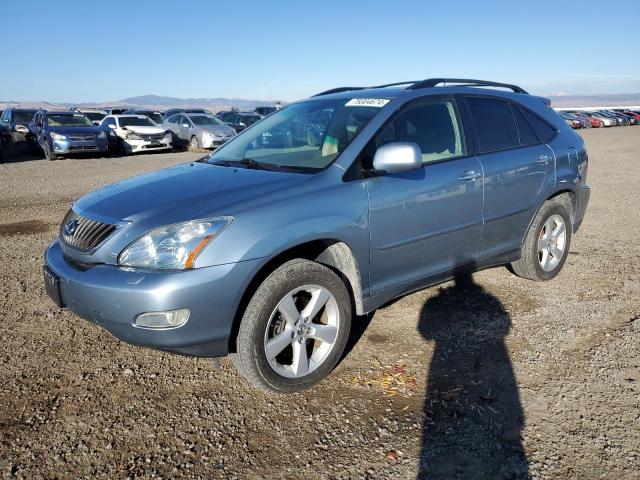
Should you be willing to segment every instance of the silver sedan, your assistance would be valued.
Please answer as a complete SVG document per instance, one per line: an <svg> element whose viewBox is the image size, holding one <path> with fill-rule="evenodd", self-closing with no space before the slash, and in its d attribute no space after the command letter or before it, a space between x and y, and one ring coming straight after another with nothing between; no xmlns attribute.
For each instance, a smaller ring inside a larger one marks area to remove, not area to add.
<svg viewBox="0 0 640 480"><path fill-rule="evenodd" d="M231 138L236 135L236 131L212 115L203 113L187 113L183 112L174 114L166 119L163 124L165 128L172 131L175 137L189 143L192 148L216 148L224 143Z"/></svg>

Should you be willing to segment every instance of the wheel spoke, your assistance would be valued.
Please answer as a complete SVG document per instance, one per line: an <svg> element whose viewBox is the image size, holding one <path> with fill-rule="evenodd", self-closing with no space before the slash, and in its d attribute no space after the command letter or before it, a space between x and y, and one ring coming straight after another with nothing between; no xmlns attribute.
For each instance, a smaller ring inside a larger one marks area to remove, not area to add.
<svg viewBox="0 0 640 480"><path fill-rule="evenodd" d="M544 238L549 238L554 228L554 221L552 217L549 217L545 223L545 234Z"/></svg>
<svg viewBox="0 0 640 480"><path fill-rule="evenodd" d="M295 375L299 377L304 375L308 372L309 366L309 361L307 353L306 342L301 342L295 341L292 343L293 349L293 361L291 367Z"/></svg>
<svg viewBox="0 0 640 480"><path fill-rule="evenodd" d="M329 292L323 288L319 288L312 293L312 297L308 304L302 312L302 317L305 318L313 319L327 302L329 300L330 296Z"/></svg>
<svg viewBox="0 0 640 480"><path fill-rule="evenodd" d="M540 263L543 268L545 268L547 264L549 255L549 251L547 248L543 248L541 252L542 252L542 258L540 259Z"/></svg>
<svg viewBox="0 0 640 480"><path fill-rule="evenodd" d="M331 344L335 342L337 336L338 328L332 325L313 324L309 333L309 337Z"/></svg>
<svg viewBox="0 0 640 480"><path fill-rule="evenodd" d="M542 238L538 240L538 251L540 252L544 251L547 247L547 241Z"/></svg>
<svg viewBox="0 0 640 480"><path fill-rule="evenodd" d="M565 233L566 229L565 224L563 223L559 223L556 227L551 233L554 238L560 237L561 236Z"/></svg>
<svg viewBox="0 0 640 480"><path fill-rule="evenodd" d="M300 314L295 304L293 296L289 294L282 299L278 305L278 310L285 320L288 326L293 327L299 318Z"/></svg>
<svg viewBox="0 0 640 480"><path fill-rule="evenodd" d="M561 259L563 251L560 249L556 246L550 246L549 251L550 253L555 259L559 261Z"/></svg>
<svg viewBox="0 0 640 480"><path fill-rule="evenodd" d="M272 360L288 346L293 342L290 328L286 327L283 332L282 332L275 337L269 340L265 348L265 352L268 360Z"/></svg>

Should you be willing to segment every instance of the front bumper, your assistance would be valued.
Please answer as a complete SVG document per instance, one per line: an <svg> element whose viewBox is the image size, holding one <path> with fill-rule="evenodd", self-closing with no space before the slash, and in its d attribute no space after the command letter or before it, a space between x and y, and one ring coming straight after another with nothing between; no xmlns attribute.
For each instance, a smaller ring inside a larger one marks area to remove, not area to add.
<svg viewBox="0 0 640 480"><path fill-rule="evenodd" d="M145 151L156 151L161 150L172 149L172 139L164 139L160 140L156 140L152 141L148 140L143 140L123 139L123 145L125 149L128 153L135 153Z"/></svg>
<svg viewBox="0 0 640 480"><path fill-rule="evenodd" d="M57 140L52 140L52 147L55 154L60 154L86 153L97 152L102 153L108 151L108 145L106 137L105 139L100 139L85 141Z"/></svg>
<svg viewBox="0 0 640 480"><path fill-rule="evenodd" d="M229 341L235 316L243 294L260 265L260 260L255 260L177 272L164 272L121 268L113 265L102 265L86 266L76 265L65 258L58 240L49 246L45 253L45 266L60 279L60 287L63 304L76 315L99 325L116 337L128 343L192 356L207 357L223 356L229 353ZM145 329L134 326L134 319L142 313L183 309L190 309L190 319L181 327L163 330Z"/></svg>
<svg viewBox="0 0 640 480"><path fill-rule="evenodd" d="M231 137L226 138L222 137L203 136L201 142L202 148L210 149L217 148L227 142Z"/></svg>

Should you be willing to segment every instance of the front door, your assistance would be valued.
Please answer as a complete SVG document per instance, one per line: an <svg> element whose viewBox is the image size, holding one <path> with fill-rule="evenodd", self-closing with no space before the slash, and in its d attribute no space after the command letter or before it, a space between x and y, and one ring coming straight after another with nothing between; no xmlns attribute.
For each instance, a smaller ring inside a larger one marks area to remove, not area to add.
<svg viewBox="0 0 640 480"><path fill-rule="evenodd" d="M421 148L424 167L410 172L375 176L366 181L369 196L371 244L370 253L372 294L404 288L474 264L482 226L482 167L476 156L467 156L466 144L459 113L455 100L449 97L431 97L413 102L398 112L378 133L372 142L374 149L391 142L414 142Z"/></svg>

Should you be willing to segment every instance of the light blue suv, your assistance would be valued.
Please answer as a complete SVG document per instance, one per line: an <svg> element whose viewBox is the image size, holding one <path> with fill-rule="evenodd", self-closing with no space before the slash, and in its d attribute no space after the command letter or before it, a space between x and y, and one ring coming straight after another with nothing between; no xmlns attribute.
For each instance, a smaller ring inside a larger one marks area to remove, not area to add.
<svg viewBox="0 0 640 480"><path fill-rule="evenodd" d="M285 393L306 388L329 373L342 356L354 315L362 315L399 296L449 279L459 272L508 264L517 275L540 282L557 276L567 257L572 237L582 222L590 192L586 180L588 159L583 141L549 106L549 102L512 85L473 80L439 78L367 88L337 88L293 104L269 116L201 160L124 180L77 199L61 224L60 234L46 250L45 285L52 300L130 343L193 356L218 357L231 353L238 368L256 387Z"/></svg>

